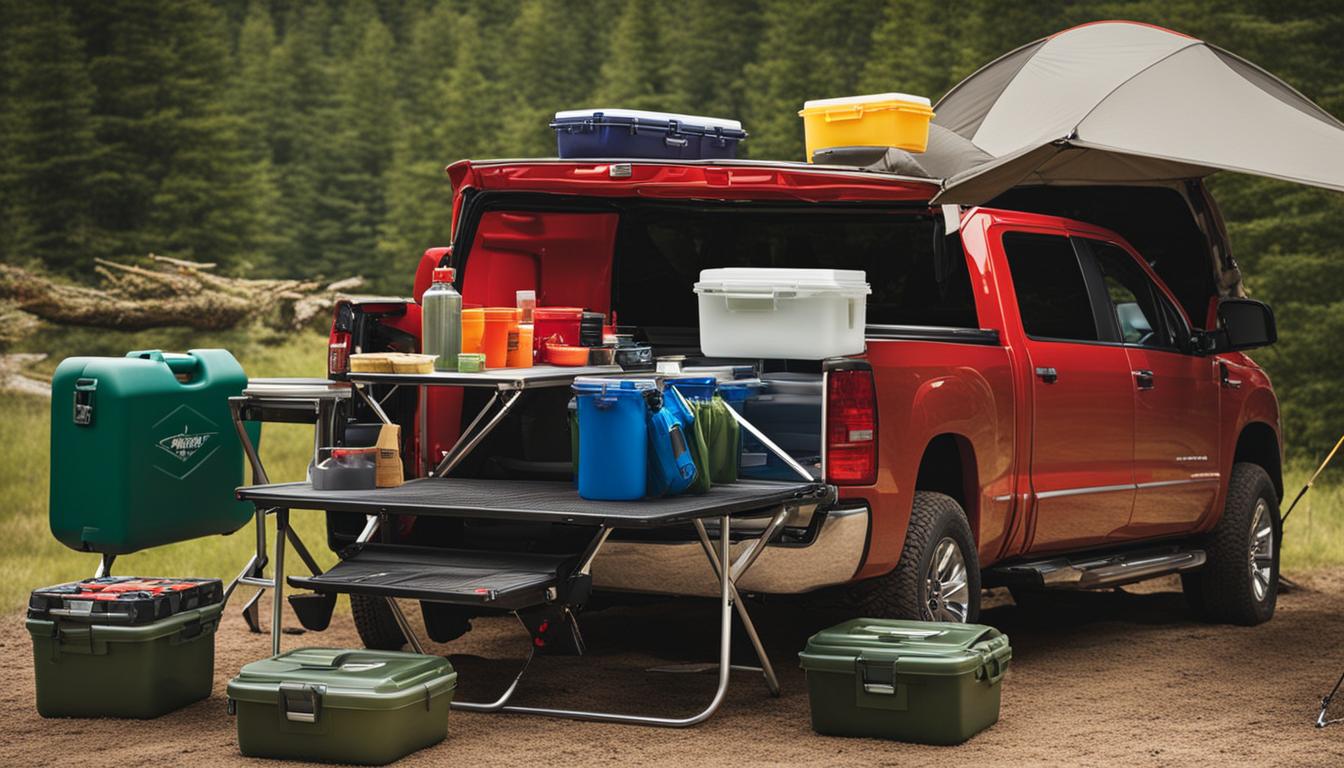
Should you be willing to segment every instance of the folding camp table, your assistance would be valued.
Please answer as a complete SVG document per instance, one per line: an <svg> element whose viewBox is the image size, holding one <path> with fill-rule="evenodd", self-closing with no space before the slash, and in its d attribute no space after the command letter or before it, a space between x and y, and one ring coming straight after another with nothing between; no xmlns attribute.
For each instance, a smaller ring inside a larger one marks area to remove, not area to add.
<svg viewBox="0 0 1344 768"><path fill-rule="evenodd" d="M432 468L422 448L431 475L394 488L348 491L316 491L309 482L255 485L238 489L238 497L276 514L277 530L274 561L275 613L272 623L272 648L279 653L281 595L284 583L284 550L291 508L364 514L367 522L346 559L325 573L288 579L291 585L329 594L348 593L385 598L397 624L414 650L424 650L396 601L398 597L461 605L482 606L515 613L533 606L556 604L568 612L567 598L590 589L592 562L614 530L692 525L720 585L719 687L709 705L695 716L676 718L521 706L508 704L527 668L533 649L505 692L493 703L453 702L455 708L474 711L499 711L643 725L690 726L713 715L726 694L730 670L732 614L735 609L761 662L760 669L771 692L778 695L778 682L736 585L796 507L828 498L834 490L819 482L736 413L739 423L792 465L803 479L795 482L744 481L715 487L705 494L633 501L593 501L581 499L570 482L504 481L444 477L504 418L527 389L568 386L576 376L618 373L619 368L536 368L475 373L395 374L351 374L354 390L387 422L377 400L362 385L419 386L423 418L426 386L486 387L496 391L453 446ZM398 514L594 526L596 533L578 556L486 552L377 544L372 537ZM768 517L768 523L734 561L728 553L733 519L738 516ZM718 519L717 552L704 521Z"/></svg>
<svg viewBox="0 0 1344 768"><path fill-rule="evenodd" d="M314 424L314 443L313 460L317 462L319 449L333 445L339 420L348 408L352 390L348 383L314 378L251 378L241 396L230 398L229 405L235 427L250 467L254 484L266 484L270 482L257 450L245 428L245 422ZM255 549L247 564L226 587L224 598L225 603L239 584L256 587L257 591L244 606L242 614L252 632L259 632L258 601L266 589L273 589L279 578L267 579L263 573L269 559L266 546L265 515L273 511L258 506L254 513ZM294 529L287 528L276 535L286 536L300 557L314 574L322 571ZM279 626L277 610L272 620Z"/></svg>

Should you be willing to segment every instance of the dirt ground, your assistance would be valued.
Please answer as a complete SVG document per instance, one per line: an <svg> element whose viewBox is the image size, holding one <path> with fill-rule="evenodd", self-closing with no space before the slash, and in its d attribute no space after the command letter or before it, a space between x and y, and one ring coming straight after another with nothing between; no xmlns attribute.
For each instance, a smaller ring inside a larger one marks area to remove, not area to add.
<svg viewBox="0 0 1344 768"><path fill-rule="evenodd" d="M795 656L809 634L837 618L784 605L758 605L753 608L785 687L781 698L770 698L757 674L735 673L726 702L712 720L689 731L621 726L517 716L451 713L447 741L402 760L398 765L516 766L521 765L977 765L1190 765L1323 766L1344 764L1344 724L1317 730L1312 724L1318 701L1344 666L1344 569L1299 576L1300 587L1281 597L1276 619L1258 628L1214 627L1191 622L1173 579L1130 591L1058 596L1030 613L999 597L982 618L1010 635L1015 656L1004 684L1001 721L957 748L816 736L809 728L807 691ZM213 697L151 722L83 720L45 721L34 712L31 647L19 615L1 623L0 649L0 765L118 766L281 765L274 761L248 761L237 752L233 719L225 712L224 685L242 665L269 653L268 636L249 634L233 607L219 633ZM670 674L645 671L658 665L714 659L717 606L707 601L673 601L584 614L589 657L537 659L516 699L520 703L631 710L657 714L690 714L712 694L714 674ZM460 673L459 698L491 700L514 673L526 639L513 621L477 620L475 631L446 647ZM338 616L327 632L284 636L285 646L360 647L349 618Z"/></svg>

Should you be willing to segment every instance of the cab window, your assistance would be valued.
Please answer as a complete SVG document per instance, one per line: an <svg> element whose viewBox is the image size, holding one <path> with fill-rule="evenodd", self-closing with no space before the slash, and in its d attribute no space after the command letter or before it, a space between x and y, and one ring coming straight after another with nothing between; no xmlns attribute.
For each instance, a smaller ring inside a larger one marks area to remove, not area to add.
<svg viewBox="0 0 1344 768"><path fill-rule="evenodd" d="M1119 340L1126 344L1163 349L1179 349L1178 328L1172 319L1178 316L1149 277L1130 254L1118 245L1089 239L1087 243L1101 274L1114 316Z"/></svg>

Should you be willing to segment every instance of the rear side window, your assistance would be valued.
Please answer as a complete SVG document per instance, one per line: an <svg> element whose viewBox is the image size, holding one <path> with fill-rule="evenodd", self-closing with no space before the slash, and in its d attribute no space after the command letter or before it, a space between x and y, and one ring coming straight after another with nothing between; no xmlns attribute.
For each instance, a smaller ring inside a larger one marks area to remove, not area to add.
<svg viewBox="0 0 1344 768"><path fill-rule="evenodd" d="M1023 233L1006 233L1003 242L1018 302L1020 315L1027 334L1034 338L1086 341L1098 341L1099 335L1082 270L1073 246L1066 237Z"/></svg>

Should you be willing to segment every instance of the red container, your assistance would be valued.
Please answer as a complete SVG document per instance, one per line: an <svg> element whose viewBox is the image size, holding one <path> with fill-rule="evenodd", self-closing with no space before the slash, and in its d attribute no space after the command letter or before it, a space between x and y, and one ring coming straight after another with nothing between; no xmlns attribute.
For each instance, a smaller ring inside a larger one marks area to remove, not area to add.
<svg viewBox="0 0 1344 768"><path fill-rule="evenodd" d="M533 311L533 343L538 362L551 362L546 353L546 344L577 346L580 342L580 333L583 309L575 307L536 307Z"/></svg>

